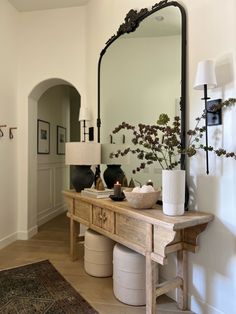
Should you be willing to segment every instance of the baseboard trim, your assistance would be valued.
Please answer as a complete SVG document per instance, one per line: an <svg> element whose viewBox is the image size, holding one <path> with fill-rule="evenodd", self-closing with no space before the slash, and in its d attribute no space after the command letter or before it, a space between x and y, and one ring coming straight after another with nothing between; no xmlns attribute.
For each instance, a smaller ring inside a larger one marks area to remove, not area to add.
<svg viewBox="0 0 236 314"><path fill-rule="evenodd" d="M30 229L26 231L19 231L17 234L17 239L20 240L27 240L34 236L36 233L37 235L38 230L38 226L37 225L35 226Z"/></svg>
<svg viewBox="0 0 236 314"><path fill-rule="evenodd" d="M226 313L221 311L221 310L215 308L214 306L210 305L202 300L199 299L189 293L188 296L188 305L189 309L195 313L202 314L206 313L211 314L226 314ZM166 295L172 299L177 302L177 289L176 289L167 293ZM163 276L160 276L160 281L162 282L166 280Z"/></svg>
<svg viewBox="0 0 236 314"><path fill-rule="evenodd" d="M40 226L54 218L59 215L65 212L66 210L67 212L67 209L65 205L62 206L58 208L53 211L48 211L47 213L43 213L43 216L42 213L38 217L38 226Z"/></svg>
<svg viewBox="0 0 236 314"><path fill-rule="evenodd" d="M11 244L12 242L16 241L18 237L17 232L13 233L1 239L0 240L0 249L2 249L7 246Z"/></svg>
<svg viewBox="0 0 236 314"><path fill-rule="evenodd" d="M197 298L192 295L189 294L188 299L189 306L194 313L205 314L203 313L214 314L226 314L226 312L221 312L223 311L219 310L205 302L204 301Z"/></svg>

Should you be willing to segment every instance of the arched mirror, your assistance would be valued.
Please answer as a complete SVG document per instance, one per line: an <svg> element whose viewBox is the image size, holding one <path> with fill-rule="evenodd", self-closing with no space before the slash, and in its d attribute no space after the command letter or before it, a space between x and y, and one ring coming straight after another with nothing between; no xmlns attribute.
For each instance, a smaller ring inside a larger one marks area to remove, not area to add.
<svg viewBox="0 0 236 314"><path fill-rule="evenodd" d="M131 10L127 15L124 22L120 27L117 33L110 38L101 53L98 66L98 141L102 143L112 143L120 144L125 143L128 147L130 142L129 134L120 132L116 136L111 136L112 130L124 121L134 125L139 123L150 124L155 124L161 113L167 113L171 119L178 114L181 119L181 139L183 148L185 144L185 119L186 89L186 17L184 8L178 3L174 1L161 1L153 6L150 10L144 9L139 11ZM161 169L154 165L135 175L134 179L143 183L150 178L157 185L161 186ZM138 160L132 157L129 164L122 166L128 180L133 177L132 172ZM184 168L184 161L183 156L179 167Z"/></svg>

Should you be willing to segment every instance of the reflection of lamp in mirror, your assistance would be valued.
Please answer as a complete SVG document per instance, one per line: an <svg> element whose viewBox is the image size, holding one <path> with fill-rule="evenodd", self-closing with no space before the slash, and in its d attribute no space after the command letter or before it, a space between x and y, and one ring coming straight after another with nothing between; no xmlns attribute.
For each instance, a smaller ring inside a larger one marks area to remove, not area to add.
<svg viewBox="0 0 236 314"><path fill-rule="evenodd" d="M215 74L214 64L212 60L203 60L205 61L200 61L198 64L196 76L195 80L194 89L199 90L204 90L204 96L202 99L205 103L205 113L206 143L206 173L209 174L209 170L208 151L207 149L208 145L208 128L207 130L208 125L207 104L207 100L210 99L207 94L207 90L210 89L215 88L217 85Z"/></svg>
<svg viewBox="0 0 236 314"><path fill-rule="evenodd" d="M129 157L128 155L122 156L117 157L119 158L110 158L110 153L115 153L119 150L123 151L126 147L125 145L111 144L102 144L102 148L101 163L107 165L107 169L104 171L103 176L104 180L106 184L109 189L113 188L113 187L116 182L120 182L122 184L125 178L125 174L121 168L121 165L128 164L129 162Z"/></svg>
<svg viewBox="0 0 236 314"><path fill-rule="evenodd" d="M95 143L73 142L66 143L65 162L68 165L75 165L75 168L71 178L72 184L76 191L77 192L81 192L85 188L90 188L94 181L94 174L91 169L91 165L95 165L100 164L101 160L101 143Z"/></svg>
<svg viewBox="0 0 236 314"><path fill-rule="evenodd" d="M81 107L80 109L79 118L78 120L82 122L83 122L83 142L87 141L86 140L86 135L90 133L87 133L86 130L86 121L90 121L91 119L90 113L88 107Z"/></svg>

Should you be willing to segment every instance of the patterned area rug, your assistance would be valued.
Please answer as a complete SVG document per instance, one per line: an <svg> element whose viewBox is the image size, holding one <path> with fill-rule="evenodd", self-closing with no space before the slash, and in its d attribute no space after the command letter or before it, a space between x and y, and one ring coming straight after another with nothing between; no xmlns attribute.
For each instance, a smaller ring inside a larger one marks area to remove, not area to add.
<svg viewBox="0 0 236 314"><path fill-rule="evenodd" d="M39 262L24 266L19 267L12 269L0 271L0 314L31 314L35 313L60 314L99 314L89 304L62 276L47 259L46 261Z"/></svg>

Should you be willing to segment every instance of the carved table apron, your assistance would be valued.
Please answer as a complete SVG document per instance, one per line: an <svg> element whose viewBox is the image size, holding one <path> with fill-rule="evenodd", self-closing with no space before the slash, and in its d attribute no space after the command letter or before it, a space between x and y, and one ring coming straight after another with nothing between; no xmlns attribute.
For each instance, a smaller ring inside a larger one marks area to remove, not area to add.
<svg viewBox="0 0 236 314"><path fill-rule="evenodd" d="M196 211L188 211L182 216L167 216L163 214L161 207L157 205L154 209L149 209L139 210L131 208L126 201L120 202L115 202L109 199L97 199L83 196L79 193L69 191L62 191L68 208L67 216L70 218L70 253L73 260L78 259L78 243L80 239L79 234L80 231L79 222L94 230L136 251L145 256L146 260L146 314L154 314L156 306L156 298L161 295L166 293L171 290L177 288L178 293L177 298L179 309L186 310L188 306L187 301L187 251L195 253L198 249L197 240L198 235L205 229L208 223L213 219L213 215ZM156 286L156 278L155 269L156 263L163 265L167 264L167 254L177 252L177 272L176 277L171 280L161 283Z"/></svg>

